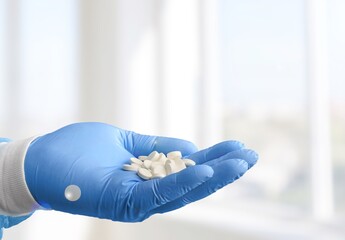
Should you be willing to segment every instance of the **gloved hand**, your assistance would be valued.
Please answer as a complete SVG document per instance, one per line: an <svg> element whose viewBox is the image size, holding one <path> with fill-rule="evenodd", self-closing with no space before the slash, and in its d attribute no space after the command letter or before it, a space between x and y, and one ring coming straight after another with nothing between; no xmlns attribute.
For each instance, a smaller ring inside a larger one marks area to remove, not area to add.
<svg viewBox="0 0 345 240"><path fill-rule="evenodd" d="M3 228L8 228L18 224L23 221L27 219L27 218L31 216L31 214L29 215L18 217L12 217L0 215L0 239L2 239L3 233ZM0 143L3 142L9 142L10 140L11 139L4 138L0 138Z"/></svg>
<svg viewBox="0 0 345 240"><path fill-rule="evenodd" d="M141 221L156 213L162 213L176 209L207 196L243 175L257 160L257 155L254 151L243 149L243 144L236 141L228 141L220 143L210 148L197 152L196 148L192 143L179 139L142 135L102 123L79 123L65 127L54 132L40 137L31 143L25 158L25 178L30 191L36 201L43 207L60 211L126 222L134 222ZM164 178L144 181L133 172L122 170L123 163L128 163L132 156L147 155L154 150L165 153L176 150L181 151L183 155L197 162L197 166L189 167L178 173L170 175ZM81 197L76 201L70 201L65 198L64 191L68 185L77 185L81 191Z"/></svg>

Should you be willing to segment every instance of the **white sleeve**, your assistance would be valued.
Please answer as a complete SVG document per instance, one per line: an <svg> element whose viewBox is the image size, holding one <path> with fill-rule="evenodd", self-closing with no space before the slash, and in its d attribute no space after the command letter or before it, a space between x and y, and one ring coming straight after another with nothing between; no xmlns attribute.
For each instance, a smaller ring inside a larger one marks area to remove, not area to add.
<svg viewBox="0 0 345 240"><path fill-rule="evenodd" d="M13 216L20 216L28 214L39 208L39 204L34 199L31 194L25 181L24 162L27 150L30 144L35 138L33 138L5 143L0 143L0 215Z"/></svg>

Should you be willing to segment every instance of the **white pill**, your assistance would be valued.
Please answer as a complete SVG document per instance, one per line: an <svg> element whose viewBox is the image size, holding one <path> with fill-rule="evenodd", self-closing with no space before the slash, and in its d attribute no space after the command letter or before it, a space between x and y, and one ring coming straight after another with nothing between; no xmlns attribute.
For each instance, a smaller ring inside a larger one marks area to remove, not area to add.
<svg viewBox="0 0 345 240"><path fill-rule="evenodd" d="M157 178L164 178L166 175L162 173L156 173L158 174L153 174L152 177L152 179Z"/></svg>
<svg viewBox="0 0 345 240"><path fill-rule="evenodd" d="M155 160L159 162L163 162L166 163L164 162L168 159L167 158L164 153L159 153L159 155L157 159Z"/></svg>
<svg viewBox="0 0 345 240"><path fill-rule="evenodd" d="M195 166L196 165L195 161L194 161L190 159L182 159L185 164L187 167L191 166Z"/></svg>
<svg viewBox="0 0 345 240"><path fill-rule="evenodd" d="M133 163L140 165L144 164L143 163L142 161L134 157L133 157L129 159L131 160L130 161Z"/></svg>
<svg viewBox="0 0 345 240"><path fill-rule="evenodd" d="M150 170L144 168L140 168L138 171L138 173L137 173L139 177L144 178L142 179L148 180L152 178L152 172L151 174Z"/></svg>
<svg viewBox="0 0 345 240"><path fill-rule="evenodd" d="M163 162L153 161L155 162L151 162L151 164L150 168L152 169L156 167L157 166L164 166L165 164L165 162L161 161Z"/></svg>
<svg viewBox="0 0 345 240"><path fill-rule="evenodd" d="M64 194L65 194L65 198L70 201L76 201L80 198L81 194L81 192L80 188L76 185L68 185L70 186L66 187Z"/></svg>
<svg viewBox="0 0 345 240"><path fill-rule="evenodd" d="M179 151L172 151L171 153L170 151L167 155L167 157L171 159L182 158L182 153Z"/></svg>
<svg viewBox="0 0 345 240"><path fill-rule="evenodd" d="M123 167L124 170L129 171L133 171L137 172L140 167L141 166L137 164L133 164L129 165L130 164L124 164Z"/></svg>
<svg viewBox="0 0 345 240"><path fill-rule="evenodd" d="M179 151L173 151L168 153L167 156L163 153L158 153L157 151L153 151L147 156L140 156L137 158L134 157L130 159L131 164L124 164L122 169L129 171L135 171L142 179L147 180L154 178L162 178L168 175L179 172L187 167L196 165L195 161L188 159L182 159L182 153Z"/></svg>
<svg viewBox="0 0 345 240"><path fill-rule="evenodd" d="M156 151L154 151L148 155L147 159L153 161L157 160L159 156L159 153Z"/></svg>
<svg viewBox="0 0 345 240"><path fill-rule="evenodd" d="M155 167L151 168L151 171L153 175L159 174L163 174L166 175L166 173L165 166L163 165L156 165Z"/></svg>
<svg viewBox="0 0 345 240"><path fill-rule="evenodd" d="M166 174L169 175L173 173L175 173L175 164L172 160L168 159L165 164L165 166Z"/></svg>
<svg viewBox="0 0 345 240"><path fill-rule="evenodd" d="M174 160L172 159L167 159L165 163L165 165L170 164L174 164Z"/></svg>
<svg viewBox="0 0 345 240"><path fill-rule="evenodd" d="M174 159L173 160L174 164L175 162L174 171L177 172L178 172L186 168L186 166L183 160L178 158Z"/></svg>
<svg viewBox="0 0 345 240"><path fill-rule="evenodd" d="M150 169L151 165L152 165L152 161L148 160L146 160L144 161L142 166L146 168L146 169Z"/></svg>

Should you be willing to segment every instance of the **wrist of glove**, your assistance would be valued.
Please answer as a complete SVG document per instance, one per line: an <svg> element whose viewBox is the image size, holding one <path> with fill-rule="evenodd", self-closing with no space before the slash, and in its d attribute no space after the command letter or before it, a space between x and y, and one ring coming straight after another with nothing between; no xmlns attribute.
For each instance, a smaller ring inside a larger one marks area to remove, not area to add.
<svg viewBox="0 0 345 240"><path fill-rule="evenodd" d="M16 225L30 217L32 214L33 213L24 216L16 217L1 215L0 216L0 239L2 239L3 233L3 228L9 228ZM0 144L3 143L7 143L11 141L10 139L6 138L0 138ZM3 175L3 172L0 174ZM1 162L2 164L4 163L2 162ZM2 197L4 197L3 195Z"/></svg>

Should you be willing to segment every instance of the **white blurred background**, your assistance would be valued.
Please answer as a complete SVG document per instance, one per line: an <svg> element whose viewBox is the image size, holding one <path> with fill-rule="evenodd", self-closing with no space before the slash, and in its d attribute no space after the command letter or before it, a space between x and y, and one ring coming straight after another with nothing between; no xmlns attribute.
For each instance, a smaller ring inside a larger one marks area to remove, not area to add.
<svg viewBox="0 0 345 240"><path fill-rule="evenodd" d="M227 139L241 140L261 155L257 165L238 181L208 198L171 213L154 216L143 223L127 224L89 218L51 211L38 211L30 219L4 232L4 240L45 239L55 240L136 239L200 239L344 239L345 233L345 43L345 1L341 0L75 0L0 0L0 136L18 139L53 131L67 124L80 121L100 121L143 133L183 138L194 141L201 149Z"/></svg>

